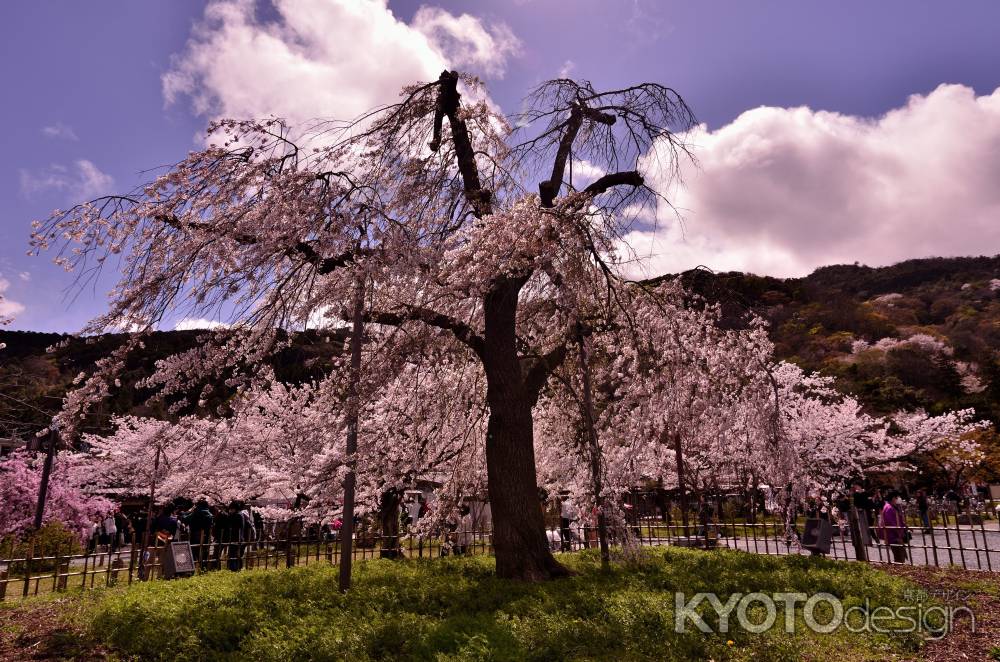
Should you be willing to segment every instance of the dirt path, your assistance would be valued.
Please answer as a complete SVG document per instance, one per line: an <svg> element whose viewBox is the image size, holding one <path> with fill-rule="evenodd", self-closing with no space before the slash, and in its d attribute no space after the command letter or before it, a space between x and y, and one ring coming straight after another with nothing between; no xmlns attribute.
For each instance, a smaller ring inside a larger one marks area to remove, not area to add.
<svg viewBox="0 0 1000 662"><path fill-rule="evenodd" d="M974 632L972 619L963 612L957 616L952 633L942 640L929 642L919 659L934 662L1000 660L1000 573L934 568L915 566L891 566L885 569L893 574L904 577L918 585L930 596L943 603L957 607L968 607L973 613L975 620Z"/></svg>
<svg viewBox="0 0 1000 662"><path fill-rule="evenodd" d="M69 599L28 603L24 605L6 605L0 609L0 662L18 662L30 660L70 660L88 662L108 659L106 652L103 648L70 623L66 617L66 607Z"/></svg>

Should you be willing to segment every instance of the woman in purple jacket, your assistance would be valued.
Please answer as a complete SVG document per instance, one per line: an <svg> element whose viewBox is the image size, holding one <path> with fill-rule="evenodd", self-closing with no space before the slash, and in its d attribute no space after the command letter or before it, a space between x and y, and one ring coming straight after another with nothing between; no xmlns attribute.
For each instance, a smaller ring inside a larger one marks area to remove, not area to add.
<svg viewBox="0 0 1000 662"><path fill-rule="evenodd" d="M894 562L899 563L905 563L907 558L906 547L908 530L902 508L902 501L899 493L895 491L889 493L881 512L880 525L880 537L889 547L892 553Z"/></svg>

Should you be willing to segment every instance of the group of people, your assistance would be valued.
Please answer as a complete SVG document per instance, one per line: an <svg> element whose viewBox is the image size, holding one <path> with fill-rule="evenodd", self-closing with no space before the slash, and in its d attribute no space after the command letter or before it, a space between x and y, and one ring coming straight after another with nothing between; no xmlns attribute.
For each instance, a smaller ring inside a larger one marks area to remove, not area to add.
<svg viewBox="0 0 1000 662"><path fill-rule="evenodd" d="M115 508L105 513L100 514L94 517L91 524L91 531L88 543L88 552L93 553L97 550L98 546L104 546L112 553L116 553L126 544L135 539L135 527L129 518L124 515L119 506Z"/></svg>
<svg viewBox="0 0 1000 662"><path fill-rule="evenodd" d="M884 493L881 488L866 489L858 482L851 486L850 493L835 496L833 500L834 506L831 510L816 496L808 498L804 510L806 517L841 521L852 507L858 515L859 522L865 526L870 537L888 547L895 563L907 562L907 546L912 539L913 532L907 523L907 509L911 504L915 506L919 519L921 533L932 534L931 512L933 501L927 490L922 488L912 493L905 490L889 490ZM952 489L940 495L941 500L952 504L957 513L961 508L963 498Z"/></svg>
<svg viewBox="0 0 1000 662"><path fill-rule="evenodd" d="M263 528L263 519L245 503L235 501L225 506L210 505L206 499L199 499L188 509L171 502L156 510L147 534L146 512L139 511L128 517L119 506L94 518L88 546L88 553L95 553L100 545L112 554L120 552L125 545L165 546L171 542L183 540L190 542L195 562L201 567L221 567L221 559L225 551L227 568L237 571L243 567L243 558L248 545L258 540Z"/></svg>
<svg viewBox="0 0 1000 662"><path fill-rule="evenodd" d="M164 506L154 520L152 530L158 542L165 545L175 540L186 539L191 544L195 562L201 568L209 567L220 568L223 551L226 551L228 570L242 570L245 551L248 545L258 540L258 535L264 521L243 502L234 501L224 507L211 506L206 499L199 499L190 509L182 510L172 503Z"/></svg>

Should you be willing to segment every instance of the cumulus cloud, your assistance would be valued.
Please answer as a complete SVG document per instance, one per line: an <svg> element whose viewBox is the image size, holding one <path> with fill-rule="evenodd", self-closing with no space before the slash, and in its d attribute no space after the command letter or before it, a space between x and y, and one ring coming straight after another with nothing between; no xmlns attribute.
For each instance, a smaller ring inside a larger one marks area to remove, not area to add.
<svg viewBox="0 0 1000 662"><path fill-rule="evenodd" d="M661 205L655 227L638 228L625 239L643 263L632 270L645 275L674 272L702 265L718 270L740 270L779 276L801 276L824 264L860 262L879 266L915 257L992 254L1000 251L1000 91L980 97L963 85L942 85L928 95L913 95L906 104L878 118L865 118L806 108L763 107L747 111L731 123L713 131L703 126L688 137L699 164L683 166L683 186L672 185L670 197L684 221L665 205ZM668 184L656 171L652 153L646 174L661 185Z"/></svg>
<svg viewBox="0 0 1000 662"><path fill-rule="evenodd" d="M72 127L60 121L58 121L52 125L44 126L41 130L42 134L47 138L56 139L61 139L73 141L77 141L78 137Z"/></svg>
<svg viewBox="0 0 1000 662"><path fill-rule="evenodd" d="M0 323L6 323L25 310L24 305L16 301L7 299L5 295L11 284L9 280L0 276Z"/></svg>
<svg viewBox="0 0 1000 662"><path fill-rule="evenodd" d="M479 19L467 14L456 16L440 8L423 5L416 13L411 24L412 28L425 35L451 66L467 69L472 72L499 77L503 76L507 59L519 53L521 46L520 42L510 29L502 23L486 28Z"/></svg>
<svg viewBox="0 0 1000 662"><path fill-rule="evenodd" d="M201 318L183 318L175 324L174 329L179 331L201 329L213 330L223 328L228 328L229 325L220 321Z"/></svg>
<svg viewBox="0 0 1000 662"><path fill-rule="evenodd" d="M266 17L253 0L216 0L207 6L203 19L195 26L184 51L173 58L170 70L162 78L163 91L168 104L185 97L192 99L196 113L213 116L242 117L278 116L295 123L316 118L351 119L380 104L394 101L403 85L436 78L444 67L468 67L476 73L501 76L507 59L516 52L520 44L505 25L486 27L479 19L465 14L456 16L437 8L422 7L409 25L395 18L384 0L271 0Z"/></svg>
<svg viewBox="0 0 1000 662"><path fill-rule="evenodd" d="M572 177L572 183L575 189L579 190L584 188L589 184L606 174L606 171L602 168L585 159L572 159L570 166L570 174Z"/></svg>
<svg viewBox="0 0 1000 662"><path fill-rule="evenodd" d="M108 193L113 189L114 181L112 176L102 171L92 162L86 159L78 159L70 167L60 164L52 164L47 169L33 171L24 169L19 170L21 193L28 197L45 192L62 192L70 202L78 202Z"/></svg>

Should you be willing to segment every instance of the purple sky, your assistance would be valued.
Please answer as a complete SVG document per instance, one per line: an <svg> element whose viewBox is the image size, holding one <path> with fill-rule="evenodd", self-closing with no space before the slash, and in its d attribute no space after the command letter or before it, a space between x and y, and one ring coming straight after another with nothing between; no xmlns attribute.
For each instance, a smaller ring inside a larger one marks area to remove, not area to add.
<svg viewBox="0 0 1000 662"><path fill-rule="evenodd" d="M798 276L829 262L888 263L915 256L1000 253L1000 91L999 3L989 0L954 3L874 2L716 2L519 0L512 2L370 2L366 0L276 0L270 3L235 0L210 4L192 1L8 2L0 31L0 70L8 92L0 116L7 129L0 172L0 313L16 313L12 328L73 331L102 308L110 277L71 300L64 298L73 278L42 257L26 257L30 221L84 197L129 188L143 180L142 170L178 160L198 144L206 121L221 114L344 117L392 96L408 79L433 74L445 64L483 74L495 103L513 113L531 85L564 72L610 87L649 79L668 84L684 95L705 127L692 136L700 167L685 169L686 188L675 192L684 222L668 214L629 239L648 272L682 269L702 263L714 268Z"/></svg>

